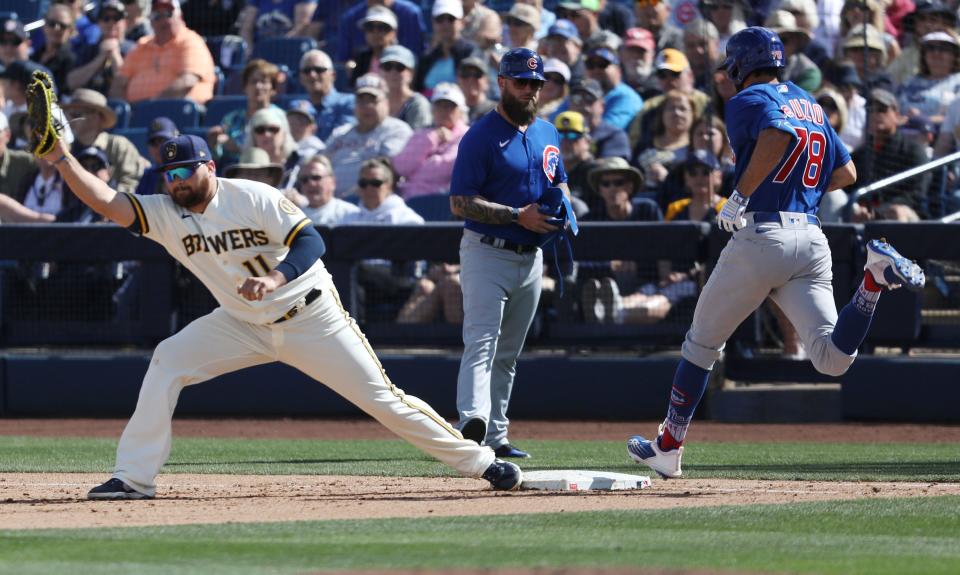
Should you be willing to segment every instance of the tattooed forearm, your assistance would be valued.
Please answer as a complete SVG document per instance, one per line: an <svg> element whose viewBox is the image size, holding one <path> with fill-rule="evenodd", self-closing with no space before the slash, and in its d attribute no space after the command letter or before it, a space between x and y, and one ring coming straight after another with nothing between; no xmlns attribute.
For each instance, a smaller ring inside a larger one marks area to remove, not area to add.
<svg viewBox="0 0 960 575"><path fill-rule="evenodd" d="M505 225L511 223L512 217L512 209L504 205L488 201L477 195L470 196L451 196L451 211L455 214L477 222L490 224Z"/></svg>

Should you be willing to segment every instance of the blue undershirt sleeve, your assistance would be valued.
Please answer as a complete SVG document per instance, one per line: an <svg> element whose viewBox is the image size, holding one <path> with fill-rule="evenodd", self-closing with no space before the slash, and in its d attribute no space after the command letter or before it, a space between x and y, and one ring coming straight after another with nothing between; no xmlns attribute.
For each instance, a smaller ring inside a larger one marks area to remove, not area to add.
<svg viewBox="0 0 960 575"><path fill-rule="evenodd" d="M283 274L288 282L293 281L312 266L325 252L325 243L315 228L311 224L303 227L291 243L289 252L284 260L276 266L275 270Z"/></svg>

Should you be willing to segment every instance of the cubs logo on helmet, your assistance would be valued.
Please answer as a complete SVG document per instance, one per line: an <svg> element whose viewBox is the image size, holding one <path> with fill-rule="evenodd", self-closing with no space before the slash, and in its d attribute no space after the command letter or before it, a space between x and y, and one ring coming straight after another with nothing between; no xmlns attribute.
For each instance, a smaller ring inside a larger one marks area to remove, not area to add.
<svg viewBox="0 0 960 575"><path fill-rule="evenodd" d="M551 145L547 145L543 151L543 169L545 174L552 183L556 174L560 159L560 151L558 147Z"/></svg>
<svg viewBox="0 0 960 575"><path fill-rule="evenodd" d="M499 75L504 77L522 79L531 79L545 81L545 77L543 74L544 66L542 58L533 50L526 48L515 48L504 54L501 59L499 69Z"/></svg>
<svg viewBox="0 0 960 575"><path fill-rule="evenodd" d="M742 84L751 73L759 69L782 68L786 66L784 56L785 51L782 41L774 31L763 27L753 26L744 29L731 36L726 45L726 58L722 65L726 70L729 77L736 84Z"/></svg>

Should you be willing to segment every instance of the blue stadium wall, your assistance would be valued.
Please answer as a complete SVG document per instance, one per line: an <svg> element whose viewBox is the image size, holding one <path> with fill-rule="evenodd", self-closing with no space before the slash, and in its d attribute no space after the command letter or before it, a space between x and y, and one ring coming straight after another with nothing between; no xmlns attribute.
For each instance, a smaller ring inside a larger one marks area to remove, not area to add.
<svg viewBox="0 0 960 575"><path fill-rule="evenodd" d="M662 418L677 360L675 355L643 358L521 357L510 413L514 419L648 420ZM127 417L133 412L141 381L149 361L149 353L9 354L0 359L0 417ZM960 422L960 360L912 359L862 356L840 381L841 419L899 421ZM183 390L177 412L178 416L354 416L361 412L333 392L294 369L280 364L269 364L236 372ZM406 392L426 400L443 416L455 420L455 393L459 356L453 354L436 356L383 355L381 359L393 382ZM711 397L707 396L703 415L709 417ZM809 368L806 361L794 375L801 376Z"/></svg>

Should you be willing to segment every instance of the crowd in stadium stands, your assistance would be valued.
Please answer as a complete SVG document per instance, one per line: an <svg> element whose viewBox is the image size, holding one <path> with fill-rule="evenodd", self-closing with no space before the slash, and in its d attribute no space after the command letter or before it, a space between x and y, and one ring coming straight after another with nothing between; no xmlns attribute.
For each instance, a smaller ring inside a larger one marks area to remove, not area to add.
<svg viewBox="0 0 960 575"><path fill-rule="evenodd" d="M207 135L221 174L259 179L275 184L318 224L423 222L418 210L435 220L436 206L424 198L447 195L459 143L470 124L497 106L497 60L508 48L526 46L543 54L546 81L540 96L540 116L556 125L577 213L587 220L712 220L732 188L733 157L725 136L724 107L736 89L718 66L728 37L747 25L766 25L782 37L787 64L783 77L813 93L856 161L859 187L957 151L960 132L960 42L957 0L148 0L101 0L88 12L88 0L51 0L32 31L15 11L0 14L0 222L93 221L79 212L51 169L24 151L24 89L34 69L50 71L74 130L74 151L121 191L162 192L153 168L159 142L182 131ZM824 221L925 220L960 210L956 169L930 171L849 203L851 189L826 195L819 214ZM662 267L648 278L627 267L590 277L585 290L594 300L619 303L586 315L599 321L643 322L663 317L671 307L695 294L693 272ZM428 308L434 317L458 318L448 303L456 267L433 264L417 282L401 312L402 321L412 321L412 310ZM192 125L178 125L149 106L159 99L187 99L206 108ZM391 290L398 271L373 261L364 280ZM600 298L613 276L633 295Z"/></svg>

